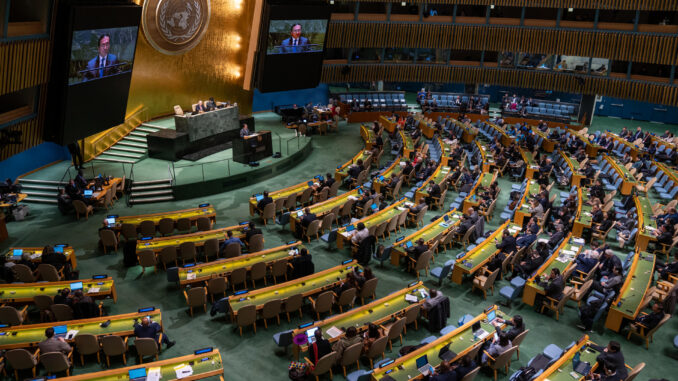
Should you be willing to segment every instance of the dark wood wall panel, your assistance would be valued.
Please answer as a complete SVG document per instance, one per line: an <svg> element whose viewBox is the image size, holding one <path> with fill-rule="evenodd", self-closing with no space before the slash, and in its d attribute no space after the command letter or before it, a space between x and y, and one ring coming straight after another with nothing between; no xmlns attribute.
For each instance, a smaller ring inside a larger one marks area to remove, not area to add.
<svg viewBox="0 0 678 381"><path fill-rule="evenodd" d="M0 161L4 160L27 149L35 146L43 142L42 135L42 128L38 118L33 119L5 128L9 131L22 131L21 144L13 144L5 146L0 152Z"/></svg>
<svg viewBox="0 0 678 381"><path fill-rule="evenodd" d="M51 50L51 42L48 40L27 40L5 43L0 43L0 95L9 93L46 83L49 76L49 66Z"/></svg>
<svg viewBox="0 0 678 381"><path fill-rule="evenodd" d="M523 7L521 6L534 7L536 6L544 8L578 8L593 9L634 10L638 9L643 10L678 10L678 3L674 0L541 0L537 1L533 0L457 0L453 1L449 0L409 0L408 3L448 4L473 5L491 5ZM360 0L360 2L382 2L400 3L402 0Z"/></svg>
<svg viewBox="0 0 678 381"><path fill-rule="evenodd" d="M455 67L440 65L402 64L365 64L361 65L351 65L349 74L341 74L345 65L324 65L321 81L327 83L366 82L382 80L386 82L422 82L494 84L498 85L589 94L594 94L633 99L654 103L678 106L678 87L666 84L658 84L605 77L586 77L583 85L580 85L576 77L572 75L550 72L543 72L503 69L468 67Z"/></svg>
<svg viewBox="0 0 678 381"><path fill-rule="evenodd" d="M674 35L665 36L615 32L558 30L552 29L518 28L491 26L478 26L380 22L376 23L348 22L332 22L329 27L327 45L331 48L432 48L470 50L515 51L546 54L561 54L670 65L676 63L678 47L678 36Z"/></svg>

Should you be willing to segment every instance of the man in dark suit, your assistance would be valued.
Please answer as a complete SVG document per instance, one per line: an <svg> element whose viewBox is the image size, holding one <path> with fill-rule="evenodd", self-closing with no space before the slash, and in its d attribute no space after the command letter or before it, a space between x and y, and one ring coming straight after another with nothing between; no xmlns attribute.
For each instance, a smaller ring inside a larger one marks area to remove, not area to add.
<svg viewBox="0 0 678 381"><path fill-rule="evenodd" d="M301 36L302 30L302 26L299 24L293 24L290 32L291 36L287 39L283 40L280 46L281 53L296 53L305 52L310 50L309 42L306 37Z"/></svg>
<svg viewBox="0 0 678 381"><path fill-rule="evenodd" d="M317 218L315 214L310 212L312 211L308 207L304 209L304 215L301 220L301 223L304 228L307 228L310 224L312 222L316 220L317 220Z"/></svg>
<svg viewBox="0 0 678 381"><path fill-rule="evenodd" d="M430 181L429 184L430 187L428 193L429 195L424 199L426 199L426 203L430 205L434 203L436 198L440 198L442 192L440 186L433 181Z"/></svg>
<svg viewBox="0 0 678 381"><path fill-rule="evenodd" d="M516 251L516 239L510 233L507 229L502 232L502 241L496 244L497 249L500 249L502 253L506 253L507 254ZM495 241L496 243L496 238Z"/></svg>
<svg viewBox="0 0 678 381"><path fill-rule="evenodd" d="M614 273L615 268L621 269L622 265L621 261L612 251L608 249L603 252L603 256L601 260L600 275L603 276L609 276Z"/></svg>
<svg viewBox="0 0 678 381"><path fill-rule="evenodd" d="M546 296L559 301L563 297L564 281L562 277L558 268L553 268L546 281L539 281L538 284L544 288L545 294ZM538 294L536 299L535 306L539 309L541 309L542 302L544 301L544 297Z"/></svg>
<svg viewBox="0 0 678 381"><path fill-rule="evenodd" d="M263 197L257 204L257 209L261 215L262 213L263 215L264 208L269 204L273 202L273 200L269 195L268 191L264 191L263 193Z"/></svg>
<svg viewBox="0 0 678 381"><path fill-rule="evenodd" d="M562 239L563 239L564 235L562 225L556 225L556 232L552 235L548 241L549 248L552 250L555 249Z"/></svg>
<svg viewBox="0 0 678 381"><path fill-rule="evenodd" d="M515 315L512 319L506 320L501 318L497 318L495 324L494 322L496 332L499 334L500 333L508 337L512 341L521 333L525 331L525 326L521 315ZM501 327L502 324L506 324L510 328L507 330L502 330Z"/></svg>
<svg viewBox="0 0 678 381"><path fill-rule="evenodd" d="M601 352L597 357L596 360L598 364L598 372L603 372L604 364L608 364L608 370L610 366L618 372L622 380L626 378L628 374L627 370L626 370L624 357L621 351L620 343L616 341L610 341L607 347L604 348L596 345L589 345L593 348Z"/></svg>
<svg viewBox="0 0 678 381"><path fill-rule="evenodd" d="M417 260L421 254L425 252L429 249L425 242L421 237L417 242L415 246L406 250L408 254L412 259Z"/></svg>
<svg viewBox="0 0 678 381"><path fill-rule="evenodd" d="M162 343L166 344L167 348L170 348L176 344L176 342L170 340L167 334L163 330L161 326L157 323L152 321L147 317L143 317L140 324L135 320L134 327L134 333L137 338L151 338L157 341L160 334L162 332L162 338Z"/></svg>
<svg viewBox="0 0 678 381"><path fill-rule="evenodd" d="M643 328L645 333L655 328L664 317L663 305L657 302L652 305L652 312L649 314L642 313L638 315L638 316L632 324L639 332L641 327Z"/></svg>
<svg viewBox="0 0 678 381"><path fill-rule="evenodd" d="M250 221L248 224L248 228L246 232L245 240L249 243L251 237L257 234L262 234L262 230L255 228L255 223Z"/></svg>
<svg viewBox="0 0 678 381"><path fill-rule="evenodd" d="M109 54L110 46L110 35L105 34L100 36L98 42L98 55L89 61L87 65L88 71L85 72L85 80L89 80L97 78L101 78L118 73L118 66L117 68L118 60L114 54Z"/></svg>

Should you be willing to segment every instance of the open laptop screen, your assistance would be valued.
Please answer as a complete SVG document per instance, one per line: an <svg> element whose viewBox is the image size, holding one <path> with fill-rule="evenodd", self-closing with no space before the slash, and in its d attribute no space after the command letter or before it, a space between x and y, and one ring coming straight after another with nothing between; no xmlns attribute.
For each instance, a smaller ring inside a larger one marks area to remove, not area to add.
<svg viewBox="0 0 678 381"><path fill-rule="evenodd" d="M487 318L488 322L492 322L496 317L496 310L492 310L487 314Z"/></svg>
<svg viewBox="0 0 678 381"><path fill-rule="evenodd" d="M67 326L65 325L58 325L60 326L56 326L52 329L54 329L54 333L55 335L66 334L67 332Z"/></svg>
<svg viewBox="0 0 678 381"><path fill-rule="evenodd" d="M80 290L83 288L83 282L74 282L70 284L71 291Z"/></svg>
<svg viewBox="0 0 678 381"><path fill-rule="evenodd" d="M428 364L427 356L425 355L422 356L418 358L417 357L416 364L417 368L420 368Z"/></svg>
<svg viewBox="0 0 678 381"><path fill-rule="evenodd" d="M133 380L146 377L146 369L142 367L142 368L133 369L128 372L130 381L131 380Z"/></svg>

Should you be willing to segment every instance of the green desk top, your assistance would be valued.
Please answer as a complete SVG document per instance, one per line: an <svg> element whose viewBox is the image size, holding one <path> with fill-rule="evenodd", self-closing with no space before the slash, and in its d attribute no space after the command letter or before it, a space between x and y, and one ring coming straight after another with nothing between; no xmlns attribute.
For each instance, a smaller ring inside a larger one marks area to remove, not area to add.
<svg viewBox="0 0 678 381"><path fill-rule="evenodd" d="M530 197L539 193L540 185L536 180L530 180L528 185L526 188L526 192L523 196L523 198L521 201L520 209L522 212L529 213L530 205L528 201Z"/></svg>
<svg viewBox="0 0 678 381"><path fill-rule="evenodd" d="M576 160L577 159L573 160L567 155L562 151L560 151L560 154L569 165L574 174L579 172L580 163Z"/></svg>
<svg viewBox="0 0 678 381"><path fill-rule="evenodd" d="M150 240L138 240L137 242L136 251L151 250L155 252L160 252L163 248L172 246L179 247L180 243L189 242L193 242L198 246L204 244L205 241L216 238L220 241L226 240L226 232L230 230L235 237L244 237L245 233L238 225L224 228L186 234L164 237L157 237Z"/></svg>
<svg viewBox="0 0 678 381"><path fill-rule="evenodd" d="M573 350L567 352L562 356L567 356L567 358L559 367L549 374L545 373L541 374L551 381L566 381L581 380L584 376L576 374L580 378L574 378L571 374L574 370L572 362L575 352L580 352L580 361L587 362L592 366L596 363L596 359L599 354L596 350L586 345L579 351Z"/></svg>
<svg viewBox="0 0 678 381"><path fill-rule="evenodd" d="M36 324L11 327L0 329L0 349L25 348L34 347L45 339L45 328L60 325L66 325L68 331L73 330L77 330L79 334L108 335L132 335L134 330L133 324L135 318L140 320L143 316L151 316L151 320L162 325L161 311L157 309L151 312L141 313L132 313L77 320ZM112 322L106 327L101 327L100 324L108 320Z"/></svg>
<svg viewBox="0 0 678 381"><path fill-rule="evenodd" d="M301 250L304 246L299 242L270 249L263 251L231 258L221 259L220 260L190 267L183 267L179 268L179 278L181 284L198 282L207 280L214 276L225 276L234 270L240 268L250 268L255 264L261 262L270 263L285 258L290 258L299 253L295 249Z"/></svg>
<svg viewBox="0 0 678 381"><path fill-rule="evenodd" d="M403 131L401 129L400 133L403 143L405 150L413 151L414 149L414 142L411 136Z"/></svg>
<svg viewBox="0 0 678 381"><path fill-rule="evenodd" d="M633 263L626 277L619 296L615 301L611 308L616 310L632 319L636 317L646 292L649 287L653 277L654 268L656 256L645 252L641 252L634 256ZM621 305L617 305L621 302Z"/></svg>
<svg viewBox="0 0 678 381"><path fill-rule="evenodd" d="M612 167L614 168L624 181L635 183L636 181L635 177L631 174L629 170L617 160L617 159L607 155L606 156L612 165L613 163Z"/></svg>
<svg viewBox="0 0 678 381"><path fill-rule="evenodd" d="M373 130L373 129L367 126L363 125L361 125L361 128L365 128L366 132L367 139L366 142L374 143L376 140L376 134Z"/></svg>
<svg viewBox="0 0 678 381"><path fill-rule="evenodd" d="M577 221L581 224L590 227L592 223L592 215L591 211L593 207L587 203L589 199L589 189L585 188L580 188L579 193L578 193L581 197L581 209L578 216Z"/></svg>
<svg viewBox="0 0 678 381"><path fill-rule="evenodd" d="M574 242L572 237L570 235L570 240L566 239L561 245L540 267L535 274L529 281L530 286L540 291L543 291L543 287L539 285L537 281L542 276L548 276L553 268L556 268L560 271L561 275L564 271L572 262L583 248L583 244Z"/></svg>
<svg viewBox="0 0 678 381"><path fill-rule="evenodd" d="M527 150L522 150L521 148L521 153L524 160L527 166L533 168L538 168L538 167L535 162L533 157L532 152L531 152Z"/></svg>
<svg viewBox="0 0 678 381"><path fill-rule="evenodd" d="M398 245L401 249L408 241L412 241L413 244L420 238L427 242L433 239L442 233L450 229L454 226L459 223L462 213L454 210L447 213L438 219L407 237L398 243ZM449 220L446 224L444 221L444 216L447 216Z"/></svg>
<svg viewBox="0 0 678 381"><path fill-rule="evenodd" d="M186 375L183 377L190 377L190 379L200 379L215 376L219 376L223 374L223 364L219 351L216 349L211 352L198 355L191 355L148 363L136 366L114 369L68 377L64 378L65 381L87 380L98 381L125 381L129 380L129 371L134 369L145 368L148 375L151 372L159 371L160 375L159 379L163 381L178 379L177 373L177 369L183 368L187 370L191 369L190 376Z"/></svg>
<svg viewBox="0 0 678 381"><path fill-rule="evenodd" d="M182 218L196 219L203 216L214 216L216 213L215 207L211 206L200 208L193 208L181 210L133 216L122 216L116 218L116 227L121 227L123 223L127 223L135 225L139 225L143 221L152 221L157 225L162 218L170 218L176 220Z"/></svg>
<svg viewBox="0 0 678 381"><path fill-rule="evenodd" d="M654 240L654 236L651 231L658 229L657 228L656 220L653 219L653 214L651 201L647 197L641 196L636 196L636 200L637 212L639 213L639 217L643 222L642 226L640 226L641 234L650 235Z"/></svg>
<svg viewBox="0 0 678 381"><path fill-rule="evenodd" d="M379 174L379 176L383 176L385 180L382 182L378 177L373 180L374 182L382 184L389 179L390 179L393 174L398 174L402 172L402 168L399 164L402 159L401 156L398 156L389 167L387 167L384 171Z"/></svg>
<svg viewBox="0 0 678 381"><path fill-rule="evenodd" d="M347 273L357 266L357 262L353 261L352 262L334 267L327 270L294 280L265 288L256 290L240 295L232 295L229 300L232 311L237 312L240 308L250 305L256 305L259 309L267 302L274 299L285 299L290 296L297 294L301 294L305 296L316 292L321 289L330 287L344 279Z"/></svg>
<svg viewBox="0 0 678 381"><path fill-rule="evenodd" d="M450 157L450 156L452 153L452 146L449 144L445 142L445 140L438 138L441 150L441 155L445 157Z"/></svg>
<svg viewBox="0 0 678 381"><path fill-rule="evenodd" d="M387 375L398 381L404 381L421 375L416 365L416 360L426 354L430 366L437 367L442 362L438 356L441 349L445 346L449 344L449 349L459 355L469 350L469 349L483 341L475 338L471 328L474 322L481 321L481 328L490 333L484 340L488 340L492 338L492 334L495 330L494 326L480 319L485 319L486 314L481 314L474 319L469 323L441 337L427 345L411 353L396 360L396 362L382 369L375 370L372 378L381 379L385 376L387 371L393 369ZM502 313L498 311L497 316L503 317Z"/></svg>
<svg viewBox="0 0 678 381"><path fill-rule="evenodd" d="M351 326L356 327L359 332L365 330L370 323L378 322L388 320L392 315L400 313L411 305L423 301L420 290L428 293L428 289L420 282L413 286L399 290L364 306L352 309L342 314L332 316L322 321L317 322L313 325L302 329L295 330L294 335L313 327L321 327L324 337L329 340L335 339L340 336L335 335L334 337L327 332L334 327L343 330ZM417 298L417 302L411 303L405 300L405 295L412 295Z"/></svg>
<svg viewBox="0 0 678 381"><path fill-rule="evenodd" d="M472 200L473 196L477 194L476 193L479 187L481 187L486 188L490 186L494 177L494 173L489 172L486 172L482 173L481 178L478 183L472 190L466 198L468 200Z"/></svg>
<svg viewBox="0 0 678 381"><path fill-rule="evenodd" d="M31 255L32 262L40 262L42 254L43 247L10 247L5 254L6 261L21 261L21 254L17 256L13 256L14 250L21 250L21 253L27 253ZM64 247L63 253L68 261L71 261L71 256L75 255L73 247L67 246L69 247Z"/></svg>
<svg viewBox="0 0 678 381"><path fill-rule="evenodd" d="M363 218L351 224L355 226L360 222L364 223L365 227L367 228L378 225L384 222L389 220L394 217L399 215L408 208L404 204L409 202L408 198L404 198L399 201L390 205L386 208L378 212ZM344 237L348 239L350 236L346 231L346 227L342 227L338 229L337 233L344 235Z"/></svg>
<svg viewBox="0 0 678 381"><path fill-rule="evenodd" d="M274 201L278 199L285 198L292 194L296 194L302 192L309 187L308 184L309 181L317 182L317 179L314 178L289 187L272 192L269 192L269 197L271 197ZM258 202L257 202L255 197L250 197L250 203L256 206Z"/></svg>
<svg viewBox="0 0 678 381"><path fill-rule="evenodd" d="M428 196L427 190L429 186L429 181L434 181L435 183L440 185L443 181L450 173L451 167L439 165L436 170L429 178L425 180L421 186L417 191L419 193L423 195Z"/></svg>
<svg viewBox="0 0 678 381"><path fill-rule="evenodd" d="M506 225L506 223L500 227L481 243L461 258L457 260L455 266L461 266L461 268L470 273L476 272L491 256L497 252L497 250L495 239L499 241L504 229L508 228L510 233L514 236L522 229L519 226L511 223Z"/></svg>
<svg viewBox="0 0 678 381"><path fill-rule="evenodd" d="M320 203L314 204L309 207L312 213L318 215L322 215L327 212L329 212L336 207L343 205L347 202L349 197L359 197L358 191L363 189L360 187L344 193ZM300 217L293 213L289 216L296 221L301 219Z"/></svg>
<svg viewBox="0 0 678 381"><path fill-rule="evenodd" d="M367 150L364 150L359 153L352 159L336 170L336 173L340 174L343 176L347 176L348 174L348 170L351 164L355 163L359 160L361 160L365 163L367 160L367 158L371 156L371 151Z"/></svg>
<svg viewBox="0 0 678 381"><path fill-rule="evenodd" d="M495 162L493 154L486 145L485 143L481 143L477 140L476 139L476 143L481 154L483 162L491 165L495 164Z"/></svg>
<svg viewBox="0 0 678 381"><path fill-rule="evenodd" d="M22 301L28 301L32 302L32 298L37 295L56 295L58 291L66 287L72 288L71 283L83 282L83 291L93 297L110 294L114 288L114 281L111 277L103 279L87 279L68 281L50 282L28 283L4 284L0 286L0 302L7 303Z"/></svg>

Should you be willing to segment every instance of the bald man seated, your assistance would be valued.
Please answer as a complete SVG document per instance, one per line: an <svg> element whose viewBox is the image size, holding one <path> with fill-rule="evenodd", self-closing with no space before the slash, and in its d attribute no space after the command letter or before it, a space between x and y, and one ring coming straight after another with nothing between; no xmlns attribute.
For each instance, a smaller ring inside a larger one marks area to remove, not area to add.
<svg viewBox="0 0 678 381"><path fill-rule="evenodd" d="M152 338L158 342L158 336L162 331L162 327L157 323L152 321L147 317L143 317L140 324L135 320L134 329L134 333L137 338ZM162 343L166 344L168 349L175 345L177 343L174 341L170 341L168 336L165 331L162 335Z"/></svg>

